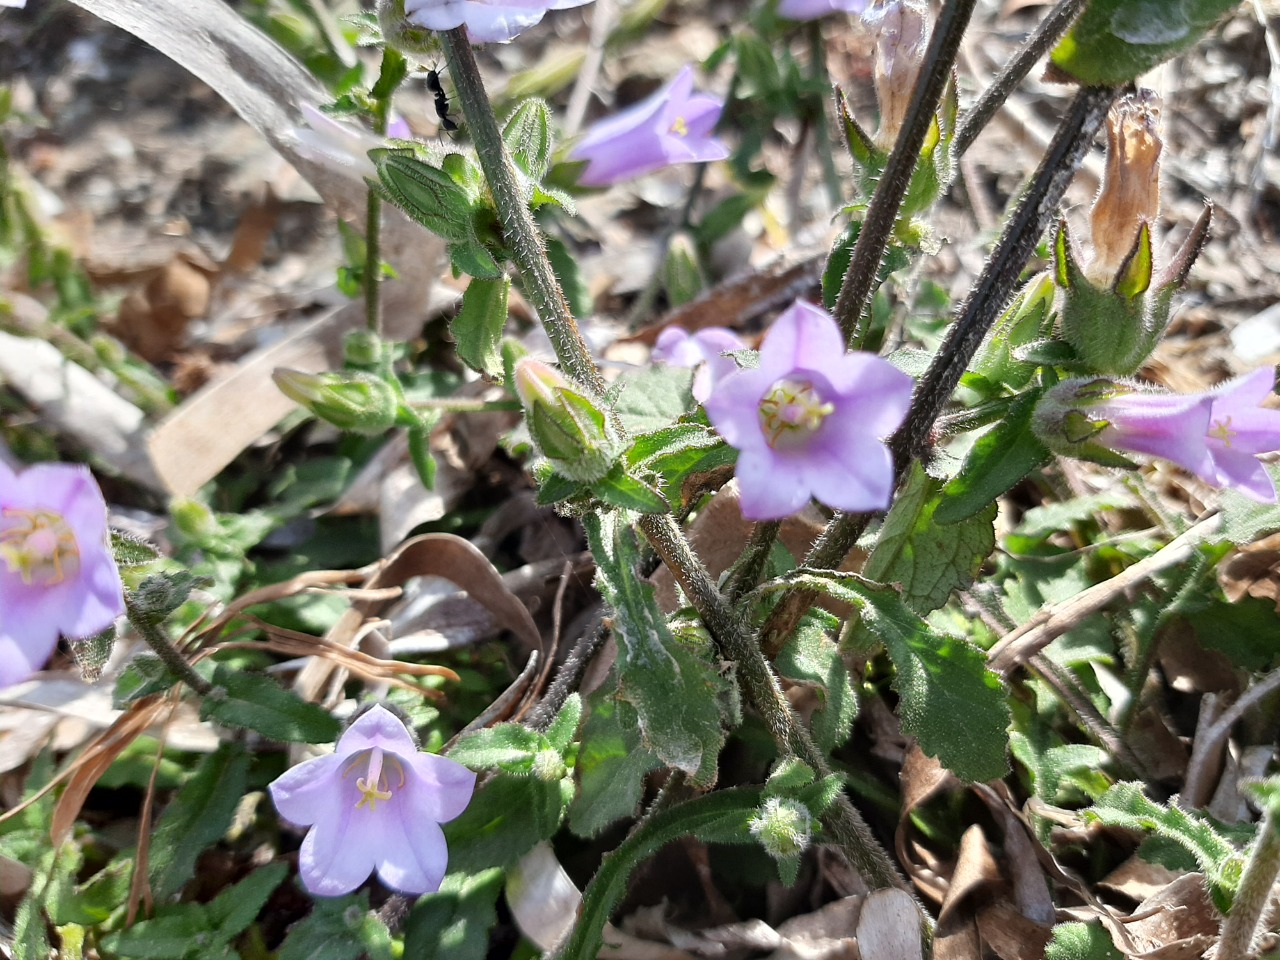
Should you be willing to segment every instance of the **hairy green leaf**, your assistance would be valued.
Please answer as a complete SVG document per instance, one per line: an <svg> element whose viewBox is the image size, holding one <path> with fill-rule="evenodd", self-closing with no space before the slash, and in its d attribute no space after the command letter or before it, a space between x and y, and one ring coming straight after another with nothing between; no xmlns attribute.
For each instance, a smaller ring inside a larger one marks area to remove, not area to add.
<svg viewBox="0 0 1280 960"><path fill-rule="evenodd" d="M337 898L322 897L314 899L311 913L291 927L279 951L278 960L356 960L366 955L369 960L393 960L395 955L386 925L368 907L368 892L362 892L352 896Z"/></svg>
<svg viewBox="0 0 1280 960"><path fill-rule="evenodd" d="M271 739L289 742L324 743L335 741L340 731L340 724L331 714L318 705L304 701L291 691L285 689L266 675L242 671L225 664L216 666L212 680L215 690L201 702L200 719L211 719L226 726L251 729Z"/></svg>
<svg viewBox="0 0 1280 960"><path fill-rule="evenodd" d="M1053 928L1053 936L1045 951L1045 960L1123 960L1123 956L1115 947L1110 936L1100 923L1071 922L1057 925Z"/></svg>
<svg viewBox="0 0 1280 960"><path fill-rule="evenodd" d="M634 710L626 703L615 698L610 683L593 695L575 768L581 786L569 811L569 824L574 833L586 837L594 836L617 820L634 815L642 798L645 775L663 765L660 760L642 746Z"/></svg>
<svg viewBox="0 0 1280 960"><path fill-rule="evenodd" d="M460 311L451 323L450 328L459 357L474 370L489 376L500 376L502 372L500 344L508 316L508 298L511 282L504 276L494 280L473 279L464 292Z"/></svg>
<svg viewBox="0 0 1280 960"><path fill-rule="evenodd" d="M826 622L811 615L802 620L794 636L784 645L775 661L775 667L781 676L814 688L822 705L813 715L810 722L814 739L823 750L828 752L848 740L858 709L858 700L837 645L828 633L836 628L833 618Z"/></svg>
<svg viewBox="0 0 1280 960"><path fill-rule="evenodd" d="M420 898L414 906L406 923L404 948L405 956L420 960L484 960L488 951L490 930L496 921L496 900L502 888L503 870L489 869L473 875L452 873L446 877L439 891Z"/></svg>

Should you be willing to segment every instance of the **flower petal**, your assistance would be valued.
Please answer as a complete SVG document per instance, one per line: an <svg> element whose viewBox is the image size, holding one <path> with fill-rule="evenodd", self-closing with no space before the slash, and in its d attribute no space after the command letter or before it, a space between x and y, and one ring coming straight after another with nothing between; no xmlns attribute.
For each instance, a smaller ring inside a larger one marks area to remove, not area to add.
<svg viewBox="0 0 1280 960"><path fill-rule="evenodd" d="M337 805L342 789L342 767L347 758L332 753L303 762L289 769L269 785L268 789L275 807L280 815L295 825L304 826L318 823L326 812Z"/></svg>
<svg viewBox="0 0 1280 960"><path fill-rule="evenodd" d="M337 755L346 758L360 751L377 747L388 753L394 753L402 757L412 756L418 752L418 747L401 719L381 705L375 705L355 720L343 734L334 750Z"/></svg>
<svg viewBox="0 0 1280 960"><path fill-rule="evenodd" d="M740 509L745 518L758 521L783 519L796 513L805 507L811 498L809 489L801 484L795 470L781 463L782 458L769 448L758 451L743 451L739 456L736 470L740 491Z"/></svg>
<svg viewBox="0 0 1280 960"><path fill-rule="evenodd" d="M325 896L340 896L351 892L363 884L375 868L380 845L370 842L381 837L377 835L379 818L374 811L355 809L354 786L332 795L320 818L306 835L299 851L299 874L307 890L314 894Z"/></svg>
<svg viewBox="0 0 1280 960"><path fill-rule="evenodd" d="M829 360L845 356L845 345L838 327L828 313L804 301L798 301L776 318L761 345L759 371L769 376L769 385L801 368L824 372Z"/></svg>
<svg viewBox="0 0 1280 960"><path fill-rule="evenodd" d="M389 833L394 829L398 841L381 850L377 865L378 876L386 886L405 894L418 895L438 891L447 869L447 847L443 832L436 822L418 819L416 809L406 803L387 816L396 823L387 825Z"/></svg>
<svg viewBox="0 0 1280 960"><path fill-rule="evenodd" d="M399 757L409 765L412 776L407 779L412 786L415 816L441 823L453 820L465 810L474 792L477 775L466 767L445 757L427 753L417 752Z"/></svg>
<svg viewBox="0 0 1280 960"><path fill-rule="evenodd" d="M892 495L894 474L892 457L886 445L872 436L846 438L842 443L824 445L810 457L805 466L805 480L818 500L831 507L850 512L881 510L888 506Z"/></svg>

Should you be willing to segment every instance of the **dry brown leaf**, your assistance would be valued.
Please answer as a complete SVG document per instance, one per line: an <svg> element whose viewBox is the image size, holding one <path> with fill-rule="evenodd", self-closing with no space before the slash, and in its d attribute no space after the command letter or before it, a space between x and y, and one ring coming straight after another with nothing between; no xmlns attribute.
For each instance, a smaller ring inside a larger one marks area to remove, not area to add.
<svg viewBox="0 0 1280 960"><path fill-rule="evenodd" d="M933 868L921 862L907 847L911 814L915 807L943 788L957 783L954 777L933 758L925 755L914 742L907 753L900 776L902 791L902 810L895 834L895 849L899 860L919 890L941 903L946 893L946 884Z"/></svg>
<svg viewBox="0 0 1280 960"><path fill-rule="evenodd" d="M979 933L986 946L1002 960L1041 960L1052 934L1052 924L1044 925L1024 917L1012 903L1002 900L981 908L977 915L977 925Z"/></svg>
<svg viewBox="0 0 1280 960"><path fill-rule="evenodd" d="M121 303L111 329L128 346L149 361L160 362L170 359L185 342L190 322L205 315L209 306L218 271L217 266L201 255L183 251L176 254L147 279L144 285L131 291Z"/></svg>
<svg viewBox="0 0 1280 960"><path fill-rule="evenodd" d="M962 906L967 898L980 892L987 891L999 885L1002 879L999 865L992 854L982 829L976 824L969 827L961 837L957 859L939 914L939 926L958 912L972 914L972 910L962 911Z"/></svg>
<svg viewBox="0 0 1280 960"><path fill-rule="evenodd" d="M1271 601L1275 604L1276 610L1280 615L1280 534L1274 534L1251 544L1247 544L1218 566L1218 579L1226 595L1233 603L1238 602L1246 595Z"/></svg>
<svg viewBox="0 0 1280 960"><path fill-rule="evenodd" d="M1125 928L1136 949L1130 955L1145 960L1197 960L1203 956L1206 948L1216 940L1222 918L1209 899L1203 875L1196 873L1183 875L1147 898L1134 909L1132 920L1126 921ZM1116 940L1117 949L1126 949Z"/></svg>
<svg viewBox="0 0 1280 960"><path fill-rule="evenodd" d="M1100 881L1098 885L1113 890L1130 898L1136 902L1140 902L1164 889L1180 875L1162 865L1150 862L1134 854Z"/></svg>
<svg viewBox="0 0 1280 960"><path fill-rule="evenodd" d="M923 954L922 930L920 909L912 896L904 890L890 888L876 891L869 895L863 905L857 927L857 941L862 960L922 960Z"/></svg>

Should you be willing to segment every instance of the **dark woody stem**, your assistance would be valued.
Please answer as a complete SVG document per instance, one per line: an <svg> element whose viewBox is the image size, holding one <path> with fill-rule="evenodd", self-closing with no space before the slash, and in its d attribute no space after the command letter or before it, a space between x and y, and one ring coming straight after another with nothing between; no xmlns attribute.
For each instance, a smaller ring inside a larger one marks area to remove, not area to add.
<svg viewBox="0 0 1280 960"><path fill-rule="evenodd" d="M565 373L597 394L603 393L604 384L575 321L546 254L544 243L520 190L513 162L501 134L465 29L461 27L445 32L442 36L457 94L465 113L480 164L493 195L506 242L520 271L526 294L535 307Z"/></svg>
<svg viewBox="0 0 1280 960"><path fill-rule="evenodd" d="M924 61L905 119L883 173L870 200L835 307L834 314L849 345L856 350L864 338L863 317L868 308L885 251L927 134L933 122L938 104L956 59L962 38L977 0L947 0L931 35Z"/></svg>
<svg viewBox="0 0 1280 960"><path fill-rule="evenodd" d="M916 389L907 418L890 442L895 464L895 484L901 480L912 460L922 453L938 417L989 330L1010 301L1022 272L1038 241L1048 227L1067 188L1118 92L1115 88L1084 88L1076 95L996 247L954 321L946 339ZM865 530L874 514L837 513L804 561L804 566L827 569L837 567ZM792 592L779 603L762 632L766 655L774 656L814 597L804 592Z"/></svg>
<svg viewBox="0 0 1280 960"><path fill-rule="evenodd" d="M956 159L965 153L983 129L1037 62L1058 42L1085 7L1087 0L1059 0L1033 33L965 115L951 146Z"/></svg>
<svg viewBox="0 0 1280 960"><path fill-rule="evenodd" d="M178 651L160 628L146 614L139 610L126 592L125 600L126 615L141 637L152 649L169 670L200 696L206 696L214 690L213 685L197 673L189 661Z"/></svg>

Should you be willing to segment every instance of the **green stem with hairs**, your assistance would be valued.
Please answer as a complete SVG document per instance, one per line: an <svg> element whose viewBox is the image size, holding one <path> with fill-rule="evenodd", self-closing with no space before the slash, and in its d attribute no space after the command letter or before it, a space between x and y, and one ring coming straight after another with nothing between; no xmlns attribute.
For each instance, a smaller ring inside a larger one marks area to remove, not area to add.
<svg viewBox="0 0 1280 960"><path fill-rule="evenodd" d="M604 392L604 384L569 307L546 253L545 245L520 188L513 161L503 139L465 29L461 27L443 33L442 37L457 95L463 107L480 164L492 193L507 244L519 269L526 293L548 334L557 357L566 374L599 395Z"/></svg>
<svg viewBox="0 0 1280 960"><path fill-rule="evenodd" d="M200 696L207 696L214 690L213 685L197 673L189 661L174 646L157 624L134 604L126 592L125 601L126 615L141 637L147 643L169 670Z"/></svg>

